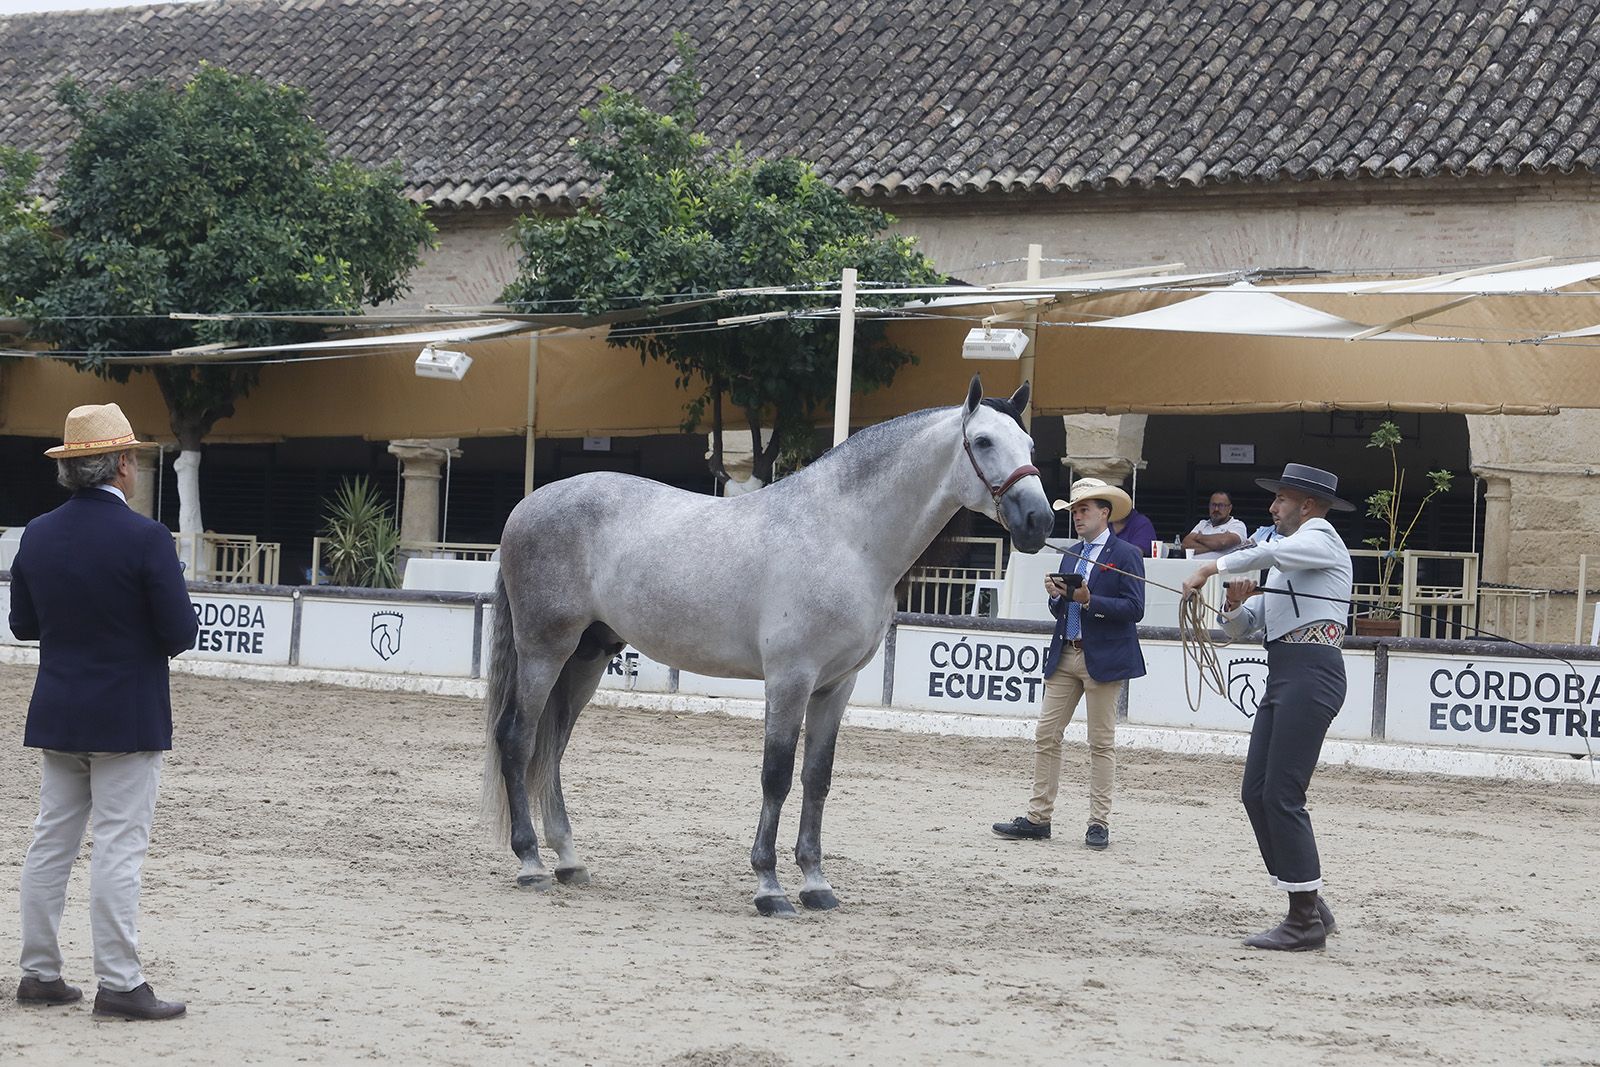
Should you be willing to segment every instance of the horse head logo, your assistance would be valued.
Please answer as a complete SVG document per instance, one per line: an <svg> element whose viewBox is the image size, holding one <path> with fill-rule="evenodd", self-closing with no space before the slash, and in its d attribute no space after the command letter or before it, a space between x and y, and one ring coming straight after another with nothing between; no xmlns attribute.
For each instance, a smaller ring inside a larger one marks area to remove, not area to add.
<svg viewBox="0 0 1600 1067"><path fill-rule="evenodd" d="M386 662L400 651L403 616L400 612L386 611L379 611L372 614L370 640L372 649Z"/></svg>
<svg viewBox="0 0 1600 1067"><path fill-rule="evenodd" d="M1268 667L1266 660L1255 658L1240 658L1229 663L1227 682L1228 699L1247 718L1253 718L1265 689Z"/></svg>

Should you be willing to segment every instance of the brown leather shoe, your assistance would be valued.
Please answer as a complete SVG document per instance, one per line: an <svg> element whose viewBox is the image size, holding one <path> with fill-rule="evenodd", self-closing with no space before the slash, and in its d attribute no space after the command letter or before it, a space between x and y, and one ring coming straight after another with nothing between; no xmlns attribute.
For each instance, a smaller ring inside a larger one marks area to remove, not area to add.
<svg viewBox="0 0 1600 1067"><path fill-rule="evenodd" d="M163 1020L183 1015L186 1011L186 1004L179 1002L167 1002L159 1000L148 983L144 983L132 990L125 992L112 991L102 986L98 989L93 1011L95 1015L119 1017L134 1020Z"/></svg>
<svg viewBox="0 0 1600 1067"><path fill-rule="evenodd" d="M16 999L20 1004L31 1005L60 1005L77 1002L82 999L81 989L67 984L63 978L47 981L33 977L25 976L20 979L16 993Z"/></svg>

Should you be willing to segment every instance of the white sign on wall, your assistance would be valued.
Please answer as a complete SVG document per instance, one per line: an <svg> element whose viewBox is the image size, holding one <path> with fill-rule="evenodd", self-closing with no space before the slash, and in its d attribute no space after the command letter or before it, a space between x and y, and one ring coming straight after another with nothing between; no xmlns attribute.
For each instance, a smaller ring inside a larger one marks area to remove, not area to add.
<svg viewBox="0 0 1600 1067"><path fill-rule="evenodd" d="M1047 635L901 626L897 628L892 702L898 707L961 713L1027 717L1037 715L1043 683L1041 667L1048 644Z"/></svg>
<svg viewBox="0 0 1600 1067"><path fill-rule="evenodd" d="M309 596L303 600L299 662L304 667L466 677L471 675L475 611L473 604L410 603L401 601L319 599Z"/></svg>
<svg viewBox="0 0 1600 1067"><path fill-rule="evenodd" d="M1484 659L1390 652L1385 733L1389 739L1416 743L1578 754L1600 751L1600 663L1585 660L1569 664L1551 659Z"/></svg>
<svg viewBox="0 0 1600 1067"><path fill-rule="evenodd" d="M1255 461L1255 444L1223 443L1220 447L1220 462L1224 464L1232 464L1253 465Z"/></svg>
<svg viewBox="0 0 1600 1067"><path fill-rule="evenodd" d="M1228 695L1224 698L1203 684L1194 665L1188 665L1188 692L1185 687L1185 665L1181 643L1147 640L1140 643L1148 669L1146 675L1129 683L1128 720L1132 723L1248 732L1252 729L1258 704L1264 693L1267 674L1267 653L1259 643L1227 646L1217 650ZM1344 704L1330 726L1328 736L1345 738L1370 738L1375 656L1370 652L1345 651L1344 658L1348 687ZM1198 710L1190 710L1190 695L1197 696Z"/></svg>
<svg viewBox="0 0 1600 1067"><path fill-rule="evenodd" d="M625 646L622 651L612 657L600 681L600 688L655 693L665 693L670 691L670 668L666 665L647 657L631 646Z"/></svg>
<svg viewBox="0 0 1600 1067"><path fill-rule="evenodd" d="M199 628L195 644L185 656L189 658L283 665L289 664L294 600L282 597L247 597L216 593L191 593L190 599Z"/></svg>

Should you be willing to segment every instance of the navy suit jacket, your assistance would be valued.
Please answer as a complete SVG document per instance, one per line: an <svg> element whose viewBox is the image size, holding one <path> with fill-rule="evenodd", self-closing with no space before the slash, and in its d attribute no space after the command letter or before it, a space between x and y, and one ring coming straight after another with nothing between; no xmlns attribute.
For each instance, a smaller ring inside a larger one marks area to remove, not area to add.
<svg viewBox="0 0 1600 1067"><path fill-rule="evenodd" d="M27 525L11 568L10 628L18 639L40 641L40 664L25 726L25 746L75 752L132 752L170 749L172 733L168 660L194 645L198 627L170 533L166 527L135 512L110 492L88 488Z"/></svg>
<svg viewBox="0 0 1600 1067"><path fill-rule="evenodd" d="M1146 669L1135 628L1145 611L1144 558L1136 548L1111 533L1086 578L1091 600L1080 611L1085 665L1091 678L1103 682L1144 676ZM1066 635L1066 598L1051 597L1050 608L1058 620L1042 669L1045 677L1051 676L1059 664ZM1077 564L1081 541L1064 555L1058 571L1071 574ZM1105 568L1102 563L1139 576L1138 580Z"/></svg>

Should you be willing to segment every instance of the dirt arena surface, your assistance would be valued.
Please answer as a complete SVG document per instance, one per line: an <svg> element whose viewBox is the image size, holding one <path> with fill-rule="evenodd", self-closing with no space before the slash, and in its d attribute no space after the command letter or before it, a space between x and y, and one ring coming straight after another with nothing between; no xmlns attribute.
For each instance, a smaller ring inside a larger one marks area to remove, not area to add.
<svg viewBox="0 0 1600 1067"><path fill-rule="evenodd" d="M1027 744L845 729L824 834L827 870L846 905L837 913L764 921L752 910L748 850L757 812L759 723L725 717L590 709L580 721L566 762L569 805L594 885L542 895L514 888L515 862L475 827L482 730L475 701L174 677L178 746L167 763L145 882L142 955L158 992L191 1002L188 1018L158 1025L94 1020L88 1006L21 1010L15 1003L18 875L36 804L37 757L19 746L32 668L0 666L0 1063L23 1064L341 1063L754 1065L984 1063L1441 1063L1600 1064L1600 930L1592 901L1600 873L1600 787L1509 784L1323 770L1314 784L1315 813L1340 931L1326 952L1280 956L1244 950L1237 939L1276 920L1285 896L1265 889L1236 791L1236 762L1123 751L1111 850L1094 854L1081 846L1084 748L1073 749L1053 842L1002 842L987 824L1024 810ZM63 931L69 979L93 989L84 861L79 861ZM797 793L780 834L792 849ZM799 888L790 854L785 884Z"/></svg>

